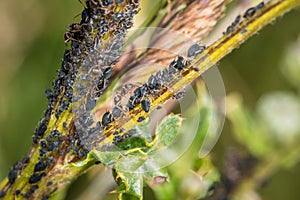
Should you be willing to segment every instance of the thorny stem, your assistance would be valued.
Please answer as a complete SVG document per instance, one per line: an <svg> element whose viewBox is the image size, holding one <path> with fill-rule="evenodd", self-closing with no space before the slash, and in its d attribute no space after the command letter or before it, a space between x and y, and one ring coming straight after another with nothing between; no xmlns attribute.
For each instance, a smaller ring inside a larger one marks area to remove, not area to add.
<svg viewBox="0 0 300 200"><path fill-rule="evenodd" d="M206 49L203 53L196 57L189 67L182 70L181 75L177 80L170 85L168 90L162 91L159 96L155 97L151 103L151 110L153 110L155 106L165 103L168 99L172 98L176 93L196 79L204 72L215 64L262 28L278 17L300 4L300 0L280 0L276 1L271 1L264 6L261 11L252 16L250 16L241 23L231 32L215 42ZM47 197L57 189L62 187L84 172L97 161L90 158L86 159L88 162L78 159L63 160L59 160L45 176L40 181L33 185L28 182L28 180L31 176L35 165L38 161L39 157L39 145L34 144L23 163L27 163L18 175L14 183L10 185L7 177L0 185L0 191L4 199L20 199L21 197L16 195L16 192L21 188L28 192L35 185L36 194L30 198L41 199ZM104 130L105 139L100 144L111 143L113 140L112 131L122 127L129 130L135 126L138 118L142 116L147 117L148 113L143 110L139 104L135 109L131 111L129 120L123 124L113 123L108 129ZM55 127L63 121L67 121L69 124L73 115L70 108L65 111L60 119L60 123L52 121L49 121L48 128ZM68 131L72 131L71 127Z"/></svg>

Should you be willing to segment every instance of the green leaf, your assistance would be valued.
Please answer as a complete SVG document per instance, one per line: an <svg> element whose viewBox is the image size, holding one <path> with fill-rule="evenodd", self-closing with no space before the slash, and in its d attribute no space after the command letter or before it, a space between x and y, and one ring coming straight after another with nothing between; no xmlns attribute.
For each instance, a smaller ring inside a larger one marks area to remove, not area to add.
<svg viewBox="0 0 300 200"><path fill-rule="evenodd" d="M159 183L168 181L168 174L158 169L160 168L150 156L162 148L168 146L173 142L177 135L181 126L182 119L180 116L171 114L165 117L157 127L155 132L156 136L152 142L152 137L149 130L149 120L146 120L135 127L137 131L137 136L130 138L117 146L123 151L117 155L112 153L108 154L105 152L98 152L95 154L100 161L106 163L115 163L114 170L114 175L119 186L116 192L120 193L119 199L142 199L143 187L143 183L144 179L151 183Z"/></svg>
<svg viewBox="0 0 300 200"><path fill-rule="evenodd" d="M142 199L143 193L143 177L141 173L134 173L121 171L113 170L113 174L119 186L116 190L117 191L114 191L119 193L118 199L122 200L129 199Z"/></svg>
<svg viewBox="0 0 300 200"><path fill-rule="evenodd" d="M149 118L145 119L142 123L141 121L135 128L137 132L137 135L139 135L145 138L147 142L150 142L148 143L152 142L153 139L150 131L149 124Z"/></svg>
<svg viewBox="0 0 300 200"><path fill-rule="evenodd" d="M157 140L155 141L155 145L151 150L152 152L162 148L170 145L174 140L178 134L182 123L182 118L178 115L174 115L170 114L169 116L165 117L156 129L155 134L157 136Z"/></svg>
<svg viewBox="0 0 300 200"><path fill-rule="evenodd" d="M89 154L93 155L98 162L99 160L102 164L107 166L112 165L116 162L121 155L121 153L117 151L105 151L92 150Z"/></svg>
<svg viewBox="0 0 300 200"><path fill-rule="evenodd" d="M146 142L145 138L137 137L132 137L125 140L125 141L117 145L120 149L121 150L130 150L138 148L142 149L146 149L147 147L147 140Z"/></svg>

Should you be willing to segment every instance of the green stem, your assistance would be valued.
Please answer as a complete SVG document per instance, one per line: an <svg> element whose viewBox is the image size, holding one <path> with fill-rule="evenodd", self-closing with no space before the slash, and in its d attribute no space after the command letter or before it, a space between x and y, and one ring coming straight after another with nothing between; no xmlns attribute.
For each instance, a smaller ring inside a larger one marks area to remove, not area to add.
<svg viewBox="0 0 300 200"><path fill-rule="evenodd" d="M279 0L275 1L271 1L264 6L258 13L244 20L241 24L236 27L234 31L215 42L210 46L200 55L195 60L190 67L182 71L182 76L170 85L170 89L163 92L159 96L154 99L151 106L151 111L156 106L164 103L184 87L196 79L204 72L213 66L234 49L244 42L262 28L283 14L300 4L300 0ZM74 155L67 155L63 157L56 154L56 164L52 166L41 180L34 184L29 181L33 174L33 170L40 157L39 154L40 145L34 144L29 153L28 154L28 160L29 160L18 175L14 183L10 185L7 177L0 185L0 191L5 191L4 199L19 199L24 197L16 196L16 191L20 190L28 192L37 187L34 197L30 198L41 199L49 195L58 188L61 188L69 182L75 179L92 165L94 164L95 160L90 157L83 160L74 159ZM60 129L61 132L65 132L62 127L64 121L70 122L73 118L73 114L70 109L62 113L60 118L56 119L51 118L45 135L49 135L51 130ZM129 130L135 126L138 118L142 116L147 117L148 113L144 112L142 108L139 105L133 112L135 113L126 123L121 125L127 130ZM112 130L116 129L121 126L116 122L108 129L104 131L105 139L102 143L111 143L113 140ZM200 70L194 70L196 65ZM70 130L74 130L73 126Z"/></svg>

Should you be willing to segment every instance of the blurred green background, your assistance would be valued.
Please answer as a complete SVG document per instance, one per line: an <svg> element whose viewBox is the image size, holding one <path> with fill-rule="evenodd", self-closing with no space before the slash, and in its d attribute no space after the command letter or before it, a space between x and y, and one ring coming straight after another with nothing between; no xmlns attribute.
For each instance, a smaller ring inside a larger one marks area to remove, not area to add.
<svg viewBox="0 0 300 200"><path fill-rule="evenodd" d="M61 57L65 48L63 35L70 23L80 20L77 16L82 11L82 6L77 0L58 1L60 0L44 1L31 0L25 2L13 0L0 2L0 67L1 71L0 78L0 180L5 177L13 163L23 157L29 149L33 132L47 105L47 101L44 94L45 89L50 86L56 75L56 71L60 66ZM241 94L247 107L254 110L261 96L267 93L275 91L282 91L291 92L299 96L299 88L297 80L293 82L292 76L300 70L288 74L282 66L288 49L300 39L300 10L296 9L265 28L218 64L223 77L227 93L236 92ZM300 199L300 166L298 165L289 170L282 170L275 174L268 183L261 191L265 199ZM222 135L212 153L213 159L217 166L221 163L225 150L237 145L231 134L230 124L226 122ZM298 55L300 58L300 42L298 42Z"/></svg>

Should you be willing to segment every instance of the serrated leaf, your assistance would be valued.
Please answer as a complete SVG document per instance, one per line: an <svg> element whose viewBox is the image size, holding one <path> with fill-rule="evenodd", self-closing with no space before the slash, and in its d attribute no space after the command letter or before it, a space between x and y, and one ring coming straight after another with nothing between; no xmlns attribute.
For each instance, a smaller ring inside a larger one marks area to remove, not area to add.
<svg viewBox="0 0 300 200"><path fill-rule="evenodd" d="M156 129L155 134L157 135L157 139L155 142L155 147L152 148L152 152L153 151L157 150L163 147L169 146L174 140L179 132L182 122L182 118L178 115L170 115L166 117L165 117Z"/></svg>
<svg viewBox="0 0 300 200"><path fill-rule="evenodd" d="M114 170L114 176L116 180L119 185L119 187L114 191L119 193L118 199L122 200L129 199L142 199L143 191L143 177L141 173L133 173L121 171Z"/></svg>
<svg viewBox="0 0 300 200"><path fill-rule="evenodd" d="M97 153L98 158L107 163L113 163L108 159L114 159L115 164L114 171L117 182L119 186L116 192L120 193L119 199L128 199L130 195L141 200L142 196L144 178L149 182L160 182L167 181L168 177L167 173L163 172L160 168L150 156L160 149L169 145L173 142L177 135L181 126L182 119L180 116L171 114L165 117L157 127L155 132L157 137L149 144L144 137L148 137L148 141L153 140L148 127L150 122L147 120L135 127L139 137L128 138L127 141L117 146L124 151L121 156L110 155L111 157L104 155L106 153ZM148 148L150 149L147 151L142 151Z"/></svg>

